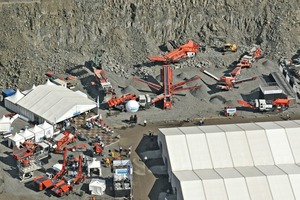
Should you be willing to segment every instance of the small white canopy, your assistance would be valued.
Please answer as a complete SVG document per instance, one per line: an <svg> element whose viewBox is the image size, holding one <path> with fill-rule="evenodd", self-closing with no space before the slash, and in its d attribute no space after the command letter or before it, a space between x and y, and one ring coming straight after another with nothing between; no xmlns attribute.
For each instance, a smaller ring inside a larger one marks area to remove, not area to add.
<svg viewBox="0 0 300 200"><path fill-rule="evenodd" d="M89 162L88 163L88 176L90 176L90 170L93 169L98 169L99 171L99 176L102 176L101 166L101 162L98 160L95 159L97 158L93 158L93 160Z"/></svg>
<svg viewBox="0 0 300 200"><path fill-rule="evenodd" d="M40 142L43 138L45 134L43 129L36 125L28 130L33 133L34 133L35 141L36 142Z"/></svg>
<svg viewBox="0 0 300 200"><path fill-rule="evenodd" d="M44 135L48 138L49 138L53 137L54 131L54 130L53 126L45 121L44 122L44 123L37 126L40 128L44 130Z"/></svg>
<svg viewBox="0 0 300 200"><path fill-rule="evenodd" d="M9 148L11 146L17 146L19 149L21 142L22 144L25 140L25 138L19 134L17 133L8 138L8 144Z"/></svg>
<svg viewBox="0 0 300 200"><path fill-rule="evenodd" d="M106 188L106 185L105 180L99 179L92 179L89 185L89 190L90 190L92 195L103 195Z"/></svg>
<svg viewBox="0 0 300 200"><path fill-rule="evenodd" d="M0 131L9 131L11 127L11 121L9 117L5 117L3 114L3 116L0 120Z"/></svg>
<svg viewBox="0 0 300 200"><path fill-rule="evenodd" d="M25 140L28 140L34 138L34 133L30 131L27 129L23 130L25 131L18 133L23 137L24 137Z"/></svg>

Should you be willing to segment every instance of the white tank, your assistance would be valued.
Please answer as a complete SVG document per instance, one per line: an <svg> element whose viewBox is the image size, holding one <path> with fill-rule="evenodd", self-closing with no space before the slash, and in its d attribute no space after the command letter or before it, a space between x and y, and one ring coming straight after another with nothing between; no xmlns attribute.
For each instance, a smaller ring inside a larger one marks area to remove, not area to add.
<svg viewBox="0 0 300 200"><path fill-rule="evenodd" d="M137 112L139 108L139 103L138 102L134 100L131 100L126 103L126 108L127 112Z"/></svg>

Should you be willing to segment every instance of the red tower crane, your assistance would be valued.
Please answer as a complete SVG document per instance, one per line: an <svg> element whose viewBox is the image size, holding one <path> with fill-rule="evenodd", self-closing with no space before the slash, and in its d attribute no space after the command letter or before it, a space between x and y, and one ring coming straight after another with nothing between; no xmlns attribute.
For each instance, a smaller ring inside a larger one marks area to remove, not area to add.
<svg viewBox="0 0 300 200"><path fill-rule="evenodd" d="M163 86L153 83L134 77L134 80L140 82L147 84L150 87L154 89L158 92L160 93L157 97L153 99L151 103L153 104L162 100L163 100L163 109L172 108L172 95L176 94L182 91L197 89L201 87L201 84L200 86L196 86L184 88L183 86L188 83L194 81L201 79L199 78L201 77L197 76L191 79L174 84L173 83L173 72L172 68L168 65L164 65L162 69L161 70L161 80L160 80L163 84Z"/></svg>

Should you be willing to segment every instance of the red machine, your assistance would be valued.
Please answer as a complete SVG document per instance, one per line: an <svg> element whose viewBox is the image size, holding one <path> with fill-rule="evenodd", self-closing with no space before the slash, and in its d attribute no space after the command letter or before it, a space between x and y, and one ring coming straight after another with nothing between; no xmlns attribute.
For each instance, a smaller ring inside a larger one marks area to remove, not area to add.
<svg viewBox="0 0 300 200"><path fill-rule="evenodd" d="M94 152L94 153L98 155L102 153L103 150L100 143L99 142L95 142L97 143L94 143L94 148L93 146Z"/></svg>
<svg viewBox="0 0 300 200"><path fill-rule="evenodd" d="M252 64L249 59L242 58L238 64L237 63L237 67L244 68L251 68L252 66Z"/></svg>
<svg viewBox="0 0 300 200"><path fill-rule="evenodd" d="M32 142L32 141L26 140L20 147L20 149L16 149L14 150L12 155L17 161L21 162L25 167L28 164L29 160L28 158L32 156L37 152L39 145Z"/></svg>
<svg viewBox="0 0 300 200"><path fill-rule="evenodd" d="M288 108L290 104L290 99L278 99L272 100L260 99L256 99L249 102L244 101L242 100L238 100L238 103L243 106L259 110L260 111L273 111L280 112L288 109Z"/></svg>
<svg viewBox="0 0 300 200"><path fill-rule="evenodd" d="M56 142L56 143L53 147L55 152L57 153L61 153L62 152L64 147L70 143L72 143L76 142L77 136L77 134L72 134L71 132L65 131L63 133L59 135L55 138Z"/></svg>
<svg viewBox="0 0 300 200"><path fill-rule="evenodd" d="M224 75L219 78L207 71L203 68L200 69L201 72L207 75L220 83L222 85L217 85L217 89L218 88L222 90L229 90L233 89L236 84L238 84L249 81L256 80L257 77L254 77L241 80L236 80L237 76L241 73L241 67L236 67L230 74L226 75Z"/></svg>
<svg viewBox="0 0 300 200"><path fill-rule="evenodd" d="M75 184L79 184L79 182L84 182L86 180L86 176L83 174L82 169L82 157L80 154L78 161L78 171L76 176L74 180L72 180L70 185L69 185L64 181L66 180L62 180L56 183L52 189L53 192L58 196L62 196L71 192L69 191L73 191L73 188Z"/></svg>
<svg viewBox="0 0 300 200"><path fill-rule="evenodd" d="M188 43L181 46L168 53L163 56L148 56L147 58L152 61L155 61L167 63L172 63L177 62L181 59L184 59L194 57L199 50L200 46L200 44L195 43L191 40L189 40Z"/></svg>
<svg viewBox="0 0 300 200"><path fill-rule="evenodd" d="M136 100L137 98L138 97L134 94L126 93L128 94L125 94L122 96L118 98L117 97L113 97L109 100L108 101L108 106L111 108L115 106L119 105L129 100Z"/></svg>
<svg viewBox="0 0 300 200"><path fill-rule="evenodd" d="M172 95L173 95L182 91L197 89L201 87L201 85L199 86L195 86L191 87L183 88L183 85L193 81L199 80L200 78L201 77L197 76L191 79L174 84L172 84L173 80L173 72L172 68L168 65L164 65L162 69L161 70L161 81L163 84L163 86L159 85L146 81L134 77L134 80L137 81L144 83L156 90L156 91L160 93L157 97L153 99L151 103L153 104L163 100L163 109L172 108Z"/></svg>
<svg viewBox="0 0 300 200"><path fill-rule="evenodd" d="M105 71L102 69L98 69L94 68L94 73L99 82L106 94L111 93L113 93L113 88L110 82L108 82Z"/></svg>
<svg viewBox="0 0 300 200"><path fill-rule="evenodd" d="M59 179L67 172L67 153L69 149L68 148L64 148L63 160L62 169L54 175L55 176L51 179L45 176L39 176L34 179L34 183L35 185L40 191L48 188L53 186L57 181Z"/></svg>

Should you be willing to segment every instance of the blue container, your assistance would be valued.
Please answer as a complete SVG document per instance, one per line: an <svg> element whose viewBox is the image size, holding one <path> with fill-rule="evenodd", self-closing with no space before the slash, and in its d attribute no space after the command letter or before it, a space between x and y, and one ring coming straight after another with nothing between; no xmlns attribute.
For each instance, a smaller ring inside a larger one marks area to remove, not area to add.
<svg viewBox="0 0 300 200"><path fill-rule="evenodd" d="M13 89L11 88L7 88L9 89L2 90L2 95L5 97L11 96L15 94L17 92Z"/></svg>

